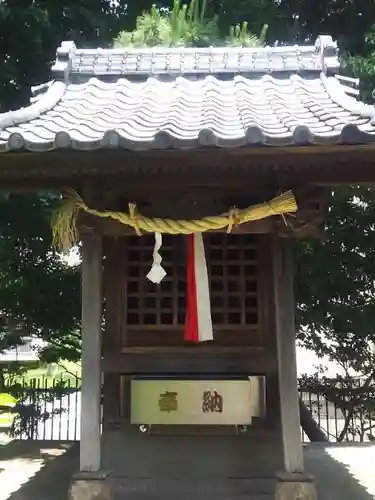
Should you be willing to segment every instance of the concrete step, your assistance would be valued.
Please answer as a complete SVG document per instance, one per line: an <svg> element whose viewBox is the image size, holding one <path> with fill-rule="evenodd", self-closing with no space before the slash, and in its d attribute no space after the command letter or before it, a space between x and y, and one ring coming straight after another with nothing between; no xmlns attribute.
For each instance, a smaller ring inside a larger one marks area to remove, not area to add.
<svg viewBox="0 0 375 500"><path fill-rule="evenodd" d="M195 477L179 479L175 478L137 478L111 477L111 486L116 500L219 500L269 500L274 497L276 482L274 478L205 478Z"/></svg>
<svg viewBox="0 0 375 500"><path fill-rule="evenodd" d="M166 495L163 493L132 493L114 494L113 500L193 500L191 499L198 500L274 500L274 495L247 495L225 494L217 494L217 493L210 495L205 494L192 496L191 493L179 494L172 494Z"/></svg>

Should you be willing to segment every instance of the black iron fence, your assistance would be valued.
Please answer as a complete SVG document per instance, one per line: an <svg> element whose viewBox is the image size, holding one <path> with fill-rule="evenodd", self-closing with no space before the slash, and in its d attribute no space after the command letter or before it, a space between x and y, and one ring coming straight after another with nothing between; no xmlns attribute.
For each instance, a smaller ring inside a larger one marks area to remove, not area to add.
<svg viewBox="0 0 375 500"><path fill-rule="evenodd" d="M364 442L375 441L375 386L369 385L361 379L355 379L343 383L339 380L333 380L323 386L316 385L314 388L300 390L300 397L305 406L309 409L313 418L330 441L337 442ZM304 442L309 441L305 432L301 428L302 439Z"/></svg>
<svg viewBox="0 0 375 500"><path fill-rule="evenodd" d="M16 402L9 410L2 413L0 421L0 429L22 440L37 440L76 441L80 439L81 390L81 381L79 376L62 376L56 377L49 377L45 376L35 379L23 379L6 382L6 389L15 398Z"/></svg>
<svg viewBox="0 0 375 500"><path fill-rule="evenodd" d="M32 380L21 380L16 383L9 384L8 388L17 401L9 413L0 415L0 432L10 432L19 439L30 440L62 440L75 441L80 439L81 389L81 382L79 376L66 378L58 377L51 378L43 377ZM351 441L362 442L375 440L375 387L363 387L360 383L355 390L355 396L353 400L353 389L349 390L344 388L341 396L333 398L326 395L318 388L300 390L300 396L304 404L310 411L314 419L330 441ZM301 435L304 442L310 441L301 427Z"/></svg>

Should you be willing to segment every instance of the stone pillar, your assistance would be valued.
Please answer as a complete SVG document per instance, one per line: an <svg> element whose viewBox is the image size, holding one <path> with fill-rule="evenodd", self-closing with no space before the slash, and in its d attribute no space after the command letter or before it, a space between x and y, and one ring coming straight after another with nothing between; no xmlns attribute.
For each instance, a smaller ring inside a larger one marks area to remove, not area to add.
<svg viewBox="0 0 375 500"><path fill-rule="evenodd" d="M81 429L80 452L80 471L73 477L69 493L69 500L107 500L111 497L107 480L108 474L101 470L101 434L100 430L101 418L101 327L102 319L102 244L101 237L92 233L83 235L82 248L82 376L81 399Z"/></svg>
<svg viewBox="0 0 375 500"><path fill-rule="evenodd" d="M294 278L291 243L275 237L273 241L273 261L275 308L275 322L277 347L281 426L284 470L277 475L278 481L276 492L276 500L317 500L314 483L312 477L305 474L300 425L297 379L296 356L295 323L295 307L293 285Z"/></svg>
<svg viewBox="0 0 375 500"><path fill-rule="evenodd" d="M110 486L108 483L108 473L98 471L100 472L78 472L72 479L69 492L69 500L107 500L111 499L111 491Z"/></svg>

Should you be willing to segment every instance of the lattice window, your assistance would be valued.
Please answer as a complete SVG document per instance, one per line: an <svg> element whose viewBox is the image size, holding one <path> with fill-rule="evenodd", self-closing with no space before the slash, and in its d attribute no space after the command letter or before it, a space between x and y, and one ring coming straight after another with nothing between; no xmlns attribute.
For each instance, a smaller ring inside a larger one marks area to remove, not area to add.
<svg viewBox="0 0 375 500"><path fill-rule="evenodd" d="M155 285L145 277L151 268L154 237L146 235L141 237L128 237L127 264L128 268L127 307L127 322L129 326L161 325L166 326L176 326L184 323L185 303L185 293L186 283L185 278L183 238L175 237L163 237L162 255L163 259L163 266L168 273L160 285Z"/></svg>
<svg viewBox="0 0 375 500"><path fill-rule="evenodd" d="M159 286L147 281L146 275L150 269L154 242L153 236L140 236L128 237L126 261L127 265L127 324L130 329L143 329L153 327L181 329L185 321L186 269L186 238L178 236L163 237L162 256L167 275ZM253 236L220 233L204 235L210 281L212 316L215 330L233 327L242 328L256 327L258 323L257 264L256 242Z"/></svg>
<svg viewBox="0 0 375 500"><path fill-rule="evenodd" d="M207 257L209 268L211 305L213 324L218 327L229 325L244 326L257 325L258 321L257 286L257 268L255 239L248 235L208 234L206 245Z"/></svg>

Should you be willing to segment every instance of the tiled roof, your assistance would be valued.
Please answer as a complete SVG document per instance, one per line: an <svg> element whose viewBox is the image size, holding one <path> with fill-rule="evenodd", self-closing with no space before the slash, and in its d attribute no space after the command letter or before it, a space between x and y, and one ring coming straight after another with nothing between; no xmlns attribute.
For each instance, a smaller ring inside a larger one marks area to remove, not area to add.
<svg viewBox="0 0 375 500"><path fill-rule="evenodd" d="M323 36L318 38L316 44L312 46L291 46L246 48L224 47L196 48L172 48L114 49L76 49L72 43L66 42L58 50L54 72L64 72L67 60L70 60L70 74L76 80L86 76L116 76L139 77L145 75L191 75L212 74L229 75L245 73L249 74L279 72L302 72L331 70L336 71L340 67L337 55L337 46L330 37Z"/></svg>
<svg viewBox="0 0 375 500"><path fill-rule="evenodd" d="M356 90L350 87L355 81L333 75L338 68L337 49L329 37L321 37L314 46L253 49L146 49L129 51L123 50L76 50L73 44L65 44L58 50L58 58L53 70L56 80L33 89L35 96L30 107L0 115L0 151L18 150L43 151L59 148L90 150L101 148L122 148L134 150L180 148L194 148L202 146L237 147L249 145L290 145L352 143L364 143L375 140L375 108L355 100Z"/></svg>

